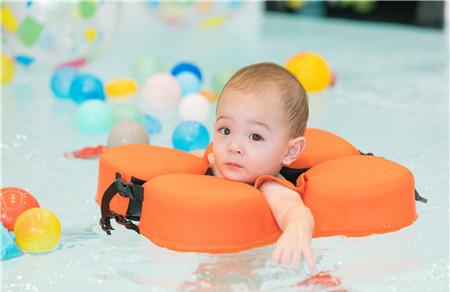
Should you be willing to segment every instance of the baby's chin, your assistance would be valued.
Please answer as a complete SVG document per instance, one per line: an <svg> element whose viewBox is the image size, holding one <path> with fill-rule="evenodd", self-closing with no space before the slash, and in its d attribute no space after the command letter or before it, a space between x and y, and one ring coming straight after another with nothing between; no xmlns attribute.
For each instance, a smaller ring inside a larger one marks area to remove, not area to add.
<svg viewBox="0 0 450 292"><path fill-rule="evenodd" d="M226 179L234 181L241 182L248 184L252 184L255 182L256 178L254 178L242 173L230 172L225 171L223 172L222 173L223 177Z"/></svg>

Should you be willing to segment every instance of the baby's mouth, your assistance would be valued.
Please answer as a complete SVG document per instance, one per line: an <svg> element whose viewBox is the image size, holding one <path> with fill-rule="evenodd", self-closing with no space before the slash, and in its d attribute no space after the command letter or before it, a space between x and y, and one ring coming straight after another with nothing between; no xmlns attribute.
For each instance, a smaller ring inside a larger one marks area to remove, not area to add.
<svg viewBox="0 0 450 292"><path fill-rule="evenodd" d="M233 162L226 162L225 165L230 167L237 168L243 168L243 166L237 163Z"/></svg>

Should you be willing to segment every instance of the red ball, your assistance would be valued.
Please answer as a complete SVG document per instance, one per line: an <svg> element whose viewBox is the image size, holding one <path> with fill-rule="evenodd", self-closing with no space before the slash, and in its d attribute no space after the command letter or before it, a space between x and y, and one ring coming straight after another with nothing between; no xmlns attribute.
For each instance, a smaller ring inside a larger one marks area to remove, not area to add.
<svg viewBox="0 0 450 292"><path fill-rule="evenodd" d="M31 208L40 207L40 206L36 199L29 193L23 189L11 187L5 188L0 188L0 195L1 221L4 227L11 231L14 229L14 225L17 218L20 214L26 210Z"/></svg>

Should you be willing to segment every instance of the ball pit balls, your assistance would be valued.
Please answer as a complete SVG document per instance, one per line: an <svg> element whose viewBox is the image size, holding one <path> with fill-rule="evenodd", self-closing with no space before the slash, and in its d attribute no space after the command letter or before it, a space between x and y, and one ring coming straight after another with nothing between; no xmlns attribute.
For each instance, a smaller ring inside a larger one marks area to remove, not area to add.
<svg viewBox="0 0 450 292"><path fill-rule="evenodd" d="M113 119L113 123L114 125L123 121L133 121L142 125L146 124L145 123L145 119L144 115L141 111L135 104L126 102L128 103L123 103L115 105L112 110Z"/></svg>
<svg viewBox="0 0 450 292"><path fill-rule="evenodd" d="M191 120L201 122L205 122L208 118L210 111L211 106L207 98L201 94L195 93L191 93L181 99L178 106L178 111L180 116L184 121Z"/></svg>
<svg viewBox="0 0 450 292"><path fill-rule="evenodd" d="M203 90L199 93L201 94L207 98L210 102L214 102L218 99L218 95L215 92L211 91Z"/></svg>
<svg viewBox="0 0 450 292"><path fill-rule="evenodd" d="M212 88L214 92L218 95L221 93L225 85L232 76L236 71L236 69L231 67L226 67L217 71L212 77Z"/></svg>
<svg viewBox="0 0 450 292"><path fill-rule="evenodd" d="M48 252L53 250L57 245L61 236L61 225L59 220L53 212L43 208L33 208L25 211L19 216L14 227L14 233L16 236L16 243L22 251L31 252Z"/></svg>
<svg viewBox="0 0 450 292"><path fill-rule="evenodd" d="M172 143L174 148L184 151L190 151L198 149L204 149L208 146L210 139L209 134L205 126L195 121L186 121L179 124L175 129L172 135Z"/></svg>
<svg viewBox="0 0 450 292"><path fill-rule="evenodd" d="M162 128L161 122L156 118L150 115L145 115L145 127L147 131L151 134L157 134L161 132Z"/></svg>
<svg viewBox="0 0 450 292"><path fill-rule="evenodd" d="M14 62L11 58L3 54L0 54L1 69L0 74L0 83L1 85L5 85L11 82L13 78L15 69Z"/></svg>
<svg viewBox="0 0 450 292"><path fill-rule="evenodd" d="M115 1L1 1L2 51L6 52L13 56L17 63L24 66L30 66L34 63L54 66L78 60L90 61L100 55L104 48L108 46L116 33L122 11L121 3L110 3Z"/></svg>
<svg viewBox="0 0 450 292"><path fill-rule="evenodd" d="M106 133L111 127L113 122L112 113L111 109L107 105L103 100L92 99L85 102L79 107L76 116L76 123L79 129L82 133L91 134L93 135Z"/></svg>
<svg viewBox="0 0 450 292"><path fill-rule="evenodd" d="M102 82L96 77L92 75L85 74L81 74L76 76L76 77L73 81L70 86L69 95L76 103L80 104L88 100L94 99L101 100L105 99Z"/></svg>
<svg viewBox="0 0 450 292"><path fill-rule="evenodd" d="M180 73L176 76L176 78L179 83L181 87L181 95L183 96L187 95L191 93L197 93L200 91L201 87L201 83L197 76L194 74L190 72L185 71Z"/></svg>
<svg viewBox="0 0 450 292"><path fill-rule="evenodd" d="M135 59L132 65L132 70L131 68L133 78L137 81L138 84L143 84L151 76L157 73L160 73L164 71L164 67L162 61L158 58L154 56L150 55L141 55Z"/></svg>
<svg viewBox="0 0 450 292"><path fill-rule="evenodd" d="M23 212L28 209L32 208L39 207L38 201L28 192L20 188L10 187L0 188L0 195L1 221L4 227L11 231L13 230L17 217Z"/></svg>
<svg viewBox="0 0 450 292"><path fill-rule="evenodd" d="M171 73L172 75L176 76L181 73L184 72L189 72L195 75L201 82L203 78L201 71L195 64L187 62L181 62L183 63L179 63L172 68Z"/></svg>
<svg viewBox="0 0 450 292"><path fill-rule="evenodd" d="M1 259L2 261L17 257L23 254L17 246L15 242L15 236L13 232L9 231L0 223L1 241Z"/></svg>
<svg viewBox="0 0 450 292"><path fill-rule="evenodd" d="M108 147L113 147L121 145L134 144L149 144L149 138L148 134L146 130L142 125L132 121L124 121L115 125L111 130L108 136L108 144L107 142Z"/></svg>
<svg viewBox="0 0 450 292"><path fill-rule="evenodd" d="M111 98L120 99L126 97L127 97L136 93L138 89L136 82L132 79L128 78L124 78L120 79L112 80L105 84L105 90L107 95Z"/></svg>
<svg viewBox="0 0 450 292"><path fill-rule="evenodd" d="M169 107L175 105L178 101L181 95L181 89L180 85L175 77L170 74L160 73L162 74L157 74L149 78L145 84L141 93L138 100L140 107L145 113L151 113L153 109L161 109Z"/></svg>
<svg viewBox="0 0 450 292"><path fill-rule="evenodd" d="M70 67L62 67L55 71L52 77L50 86L52 91L56 97L61 98L70 98L70 87L72 83L79 73L77 69Z"/></svg>
<svg viewBox="0 0 450 292"><path fill-rule="evenodd" d="M325 89L329 86L332 79L332 74L329 68L327 63L324 58L317 54L312 52L301 52L291 57L287 62L285 66L287 70L294 74L301 83L305 89L308 93L321 91Z"/></svg>

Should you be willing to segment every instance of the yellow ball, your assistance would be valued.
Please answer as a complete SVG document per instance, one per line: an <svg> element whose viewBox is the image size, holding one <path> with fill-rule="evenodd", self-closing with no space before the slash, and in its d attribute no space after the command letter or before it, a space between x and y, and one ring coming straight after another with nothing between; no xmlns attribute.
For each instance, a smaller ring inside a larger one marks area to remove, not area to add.
<svg viewBox="0 0 450 292"><path fill-rule="evenodd" d="M136 83L133 79L127 78L121 78L123 79L118 79L112 80L106 83L104 87L105 90L108 96L114 98L120 98L118 99L132 95L136 93L138 89L138 87Z"/></svg>
<svg viewBox="0 0 450 292"><path fill-rule="evenodd" d="M13 79L14 73L14 64L13 60L9 57L3 54L1 54L0 61L1 65L0 78L0 82L2 85L7 84Z"/></svg>
<svg viewBox="0 0 450 292"><path fill-rule="evenodd" d="M301 83L305 89L308 93L321 91L325 89L330 85L332 78L332 73L329 67L324 58L317 54L312 52L302 52L298 53L290 58L285 65L286 69L293 73Z"/></svg>
<svg viewBox="0 0 450 292"><path fill-rule="evenodd" d="M14 233L16 236L16 243L21 250L28 252L48 252L54 249L57 245L61 236L61 225L59 220L53 212L43 208L33 208L25 211L18 217L14 226Z"/></svg>

